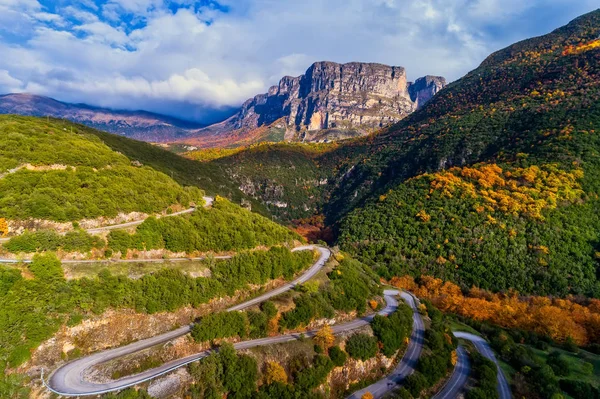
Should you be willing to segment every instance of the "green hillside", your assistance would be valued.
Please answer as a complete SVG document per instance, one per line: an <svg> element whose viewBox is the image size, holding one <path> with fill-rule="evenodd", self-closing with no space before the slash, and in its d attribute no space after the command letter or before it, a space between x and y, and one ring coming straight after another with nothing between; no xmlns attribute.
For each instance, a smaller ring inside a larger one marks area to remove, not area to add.
<svg viewBox="0 0 600 399"><path fill-rule="evenodd" d="M517 43L491 55L476 69L444 89L427 105L399 123L376 135L343 143L333 148L308 154L281 145L261 151L252 149L207 162L224 170L235 170L235 179L257 189L253 196L269 202L273 191L267 188L277 187L278 200L303 211L297 213L278 211L281 218L295 218L312 213L324 213L328 225L335 228L338 244L378 269L385 276L402 273L427 273L455 280L465 286L475 285L497 290L514 287L525 292L600 295L598 263L600 256L600 224L598 194L600 188L600 14L599 10L583 16L547 35Z"/></svg>
<svg viewBox="0 0 600 399"><path fill-rule="evenodd" d="M139 211L149 213L160 212L175 204L187 207L192 203L202 203L203 191L195 187L183 187L168 176L148 166L134 162L121 153L112 150L86 128L57 121L35 118L11 116L0 116L0 210L0 217L10 220L41 219L60 221L71 221L102 216L114 217L121 212Z"/></svg>
<svg viewBox="0 0 600 399"><path fill-rule="evenodd" d="M513 287L525 292L563 294L572 293L600 296L598 280L600 251L600 134L600 10L579 18L548 35L521 42L493 54L478 68L446 88L423 109L381 135L340 150L338 159L349 158L355 167L334 190L327 211L332 221L354 208L340 223L339 244L380 270L382 275L427 273L454 280L465 286L476 285L497 290Z"/></svg>

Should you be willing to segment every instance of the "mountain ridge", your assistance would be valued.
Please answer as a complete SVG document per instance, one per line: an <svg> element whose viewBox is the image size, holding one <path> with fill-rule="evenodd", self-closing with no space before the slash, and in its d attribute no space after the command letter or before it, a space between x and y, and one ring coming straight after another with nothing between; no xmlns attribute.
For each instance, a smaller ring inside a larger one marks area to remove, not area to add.
<svg viewBox="0 0 600 399"><path fill-rule="evenodd" d="M66 119L98 129L140 140L154 142L167 142L183 136L189 135L192 130L202 127L202 124L182 120L177 118L141 110L135 111L118 110L93 106L81 103L67 103L49 97L26 93L11 93L0 96L0 114L15 114L27 116L48 116L57 118Z"/></svg>
<svg viewBox="0 0 600 399"><path fill-rule="evenodd" d="M296 77L284 76L277 85L271 86L268 91L245 101L238 113L224 121L198 130L197 137L184 141L202 147L215 147L247 141L256 135L256 130L266 127L282 141L300 141L304 142L327 141L362 136L399 121L422 106L447 84L443 77L428 75L413 82L408 81L404 67L372 63L353 62L342 64L329 61L320 61L312 64L304 74Z"/></svg>

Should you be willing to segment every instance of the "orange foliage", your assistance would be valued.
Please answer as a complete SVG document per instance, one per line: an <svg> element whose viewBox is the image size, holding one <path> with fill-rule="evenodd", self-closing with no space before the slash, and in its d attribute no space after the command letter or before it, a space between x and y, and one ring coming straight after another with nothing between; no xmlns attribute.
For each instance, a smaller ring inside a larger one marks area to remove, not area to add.
<svg viewBox="0 0 600 399"><path fill-rule="evenodd" d="M3 218L0 218L0 235L1 237L5 237L8 234L9 230L7 221Z"/></svg>
<svg viewBox="0 0 600 399"><path fill-rule="evenodd" d="M372 310L376 310L378 306L378 305L377 301L373 300L370 300L369 302L369 306L370 306Z"/></svg>
<svg viewBox="0 0 600 399"><path fill-rule="evenodd" d="M589 51L591 50L600 48L600 39L597 39L590 42L582 44L575 46L567 46L564 50L562 54L564 55L579 54L583 52Z"/></svg>
<svg viewBox="0 0 600 399"><path fill-rule="evenodd" d="M390 283L396 287L410 291L419 297L428 299L442 311L456 314L476 320L491 322L505 328L518 328L547 336L558 342L563 342L569 337L573 338L578 345L585 345L592 342L600 343L600 300L591 299L586 307L569 299L554 299L547 297L532 296L528 297L520 297L516 291L510 291L504 294L497 294L473 287L465 297L458 285L429 276L421 276L419 285L409 276L393 278Z"/></svg>
<svg viewBox="0 0 600 399"><path fill-rule="evenodd" d="M264 376L266 384L271 384L275 382L278 382L286 384L288 379L287 375L284 368L277 362L270 361L265 364L265 376Z"/></svg>
<svg viewBox="0 0 600 399"><path fill-rule="evenodd" d="M560 201L574 202L583 195L581 187L577 181L583 177L583 171L579 169L569 172L558 169L555 165L533 166L526 168L516 168L505 171L496 164L480 164L473 167L455 167L442 172L431 174L426 174L419 177L431 179L430 192L439 191L444 196L450 198L457 194L482 201L474 207L479 214L485 210L490 212L499 211L512 214L516 216L523 215L538 219L543 219L541 212L545 209L555 209ZM422 210L417 216L423 218L421 214L429 216Z"/></svg>
<svg viewBox="0 0 600 399"><path fill-rule="evenodd" d="M422 221L426 223L430 221L431 220L431 216L424 211L426 210L422 210L417 213L416 217L420 218Z"/></svg>

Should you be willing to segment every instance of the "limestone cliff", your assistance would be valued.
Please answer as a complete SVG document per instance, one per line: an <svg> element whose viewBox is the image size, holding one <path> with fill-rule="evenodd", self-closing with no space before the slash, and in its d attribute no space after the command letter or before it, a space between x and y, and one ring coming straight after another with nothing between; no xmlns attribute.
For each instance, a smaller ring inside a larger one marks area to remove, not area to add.
<svg viewBox="0 0 600 399"><path fill-rule="evenodd" d="M269 126L282 132L285 140L325 141L365 134L400 120L424 104L446 85L445 78L430 76L417 79L414 84L407 81L406 73L403 67L369 63L355 63L339 64L332 62L317 62L310 66L304 75L297 77L286 76L280 80L279 84L270 88L267 93L258 95L246 101L239 112L227 120L199 131L200 142L211 137L217 141L225 139L230 132L236 137L240 137L240 132L251 132L259 127Z"/></svg>

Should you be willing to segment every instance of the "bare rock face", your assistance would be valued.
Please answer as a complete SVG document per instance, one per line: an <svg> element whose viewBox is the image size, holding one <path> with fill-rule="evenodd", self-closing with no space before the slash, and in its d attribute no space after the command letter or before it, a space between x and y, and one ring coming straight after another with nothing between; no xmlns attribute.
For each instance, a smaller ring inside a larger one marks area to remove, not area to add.
<svg viewBox="0 0 600 399"><path fill-rule="evenodd" d="M418 79L414 84L407 81L405 69L401 67L370 63L355 63L339 64L332 62L317 62L310 67L303 76L282 78L277 86L272 87L266 92L246 101L238 113L222 123L200 130L200 137L203 133L223 135L233 131L249 131L264 126L274 126L285 129L285 140L324 141L366 134L402 119L431 99L446 83L444 78L429 76Z"/></svg>
<svg viewBox="0 0 600 399"><path fill-rule="evenodd" d="M438 92L444 87L446 86L446 80L442 77L428 75L420 78L410 85L408 89L411 99L417 106L418 109L427 102Z"/></svg>

